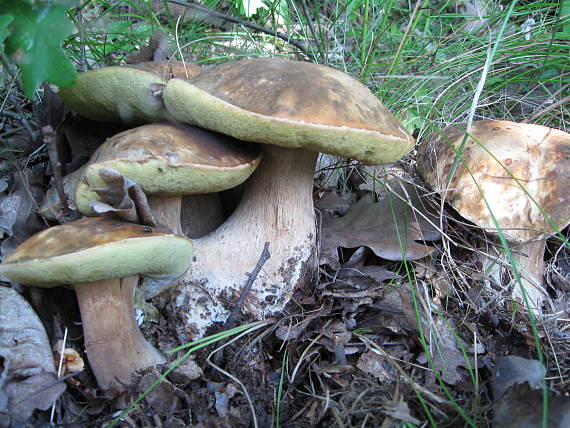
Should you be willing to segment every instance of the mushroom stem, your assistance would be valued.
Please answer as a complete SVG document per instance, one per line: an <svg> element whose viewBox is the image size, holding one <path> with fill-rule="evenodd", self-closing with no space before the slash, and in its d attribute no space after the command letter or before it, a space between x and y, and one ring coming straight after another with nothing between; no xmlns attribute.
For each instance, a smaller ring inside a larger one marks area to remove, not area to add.
<svg viewBox="0 0 570 428"><path fill-rule="evenodd" d="M180 220L182 196L178 195L174 196L166 196L150 195L147 197L154 219L158 225L170 229L170 231L178 235L183 235L183 232Z"/></svg>
<svg viewBox="0 0 570 428"><path fill-rule="evenodd" d="M90 365L99 385L103 389L123 390L131 381L131 375L137 371L148 367L164 363L166 360L163 355L150 344L142 335L135 320L134 307L134 296L139 276L131 276L123 278L74 284L81 314L85 339L85 346Z"/></svg>
<svg viewBox="0 0 570 428"><path fill-rule="evenodd" d="M206 328L214 322L223 322L228 316L228 310L235 301L247 279L247 273L253 270L266 242L270 243L269 249L271 256L254 282L245 306L256 318L262 318L282 310L291 297L294 290L315 272L316 234L315 218L312 198L313 176L317 154L299 149L287 149L274 146L265 146L263 159L259 167L248 181L245 192L237 208L227 220L213 232L201 238L193 240L195 252L195 261L182 279L173 308L179 305L184 310L187 326L199 336L204 334Z"/></svg>
<svg viewBox="0 0 570 428"><path fill-rule="evenodd" d="M180 196L164 196L150 195L147 197L155 221L161 226L167 227L176 234L193 238L202 237L216 229L223 221L223 208L221 202L220 193L199 194Z"/></svg>
<svg viewBox="0 0 570 428"><path fill-rule="evenodd" d="M549 297L542 284L545 267L544 260L544 255L546 244L545 239L523 243L513 247L513 256L517 264L521 277L521 282L525 289L529 302L530 308L536 314L542 313L541 309L543 301ZM512 294L513 299L524 302L522 292L519 284L515 283Z"/></svg>

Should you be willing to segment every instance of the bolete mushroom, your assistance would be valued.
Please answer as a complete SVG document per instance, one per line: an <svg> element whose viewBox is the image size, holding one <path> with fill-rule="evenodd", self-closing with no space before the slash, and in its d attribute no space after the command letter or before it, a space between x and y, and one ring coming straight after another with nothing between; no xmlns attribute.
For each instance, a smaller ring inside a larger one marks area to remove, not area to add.
<svg viewBox="0 0 570 428"><path fill-rule="evenodd" d="M461 153L460 148L465 135L465 125L451 125L434 135L428 143L421 146L418 152L418 166L421 177L434 189L444 194L446 200L465 218L495 236L501 231L508 243L520 274L531 308L535 314L539 313L547 294L542 284L544 269L545 238L563 229L570 221L570 135L562 131L544 126L503 121L474 121ZM522 301L522 292L516 284L512 292L512 297ZM458 160L455 172L451 175L456 156Z"/></svg>
<svg viewBox="0 0 570 428"><path fill-rule="evenodd" d="M241 202L229 219L212 233L194 241L196 262L184 278L184 284L176 301L186 311L186 322L199 336L211 322L225 319L229 308L246 281L246 273L254 268L266 242L270 242L270 257L254 282L246 308L257 317L265 317L283 309L297 287L316 272L316 228L312 198L313 172L318 151L349 157L368 163L388 163L396 161L412 147L414 139L380 101L360 82L339 71L315 64L275 59L252 59L215 66L191 80L169 79L163 92L165 106L174 118L244 140L264 143L264 159L249 181Z"/></svg>
<svg viewBox="0 0 570 428"><path fill-rule="evenodd" d="M89 204L92 200L102 200L96 189L107 186L100 174L103 169L111 169L138 184L148 196L150 206L157 222L178 234L184 234L180 223L182 195L200 194L218 192L235 187L245 181L253 172L260 162L261 156L259 149L251 145L246 145L228 136L191 126L166 123L154 123L127 130L112 137L99 147L83 169L82 177L75 189L75 203L79 211L86 215L96 215Z"/></svg>
<svg viewBox="0 0 570 428"><path fill-rule="evenodd" d="M188 239L145 226L101 218L84 218L67 224L50 228L36 234L23 243L0 264L0 275L21 283L45 287L51 287L63 284L71 285L76 291L82 319L86 351L91 367L101 389L122 390L125 385L130 383L131 375L138 370L166 362L161 353L145 340L138 328L134 315L134 293L140 274L173 279L184 273L189 267L192 257L192 242Z"/></svg>
<svg viewBox="0 0 570 428"><path fill-rule="evenodd" d="M159 61L137 64L130 64L126 66L117 66L95 69L79 74L76 83L68 88L60 88L58 95L71 109L92 120L136 124L166 120L167 116L160 94L161 87L172 77L185 78L192 78L199 74L201 70L197 65L175 61Z"/></svg>

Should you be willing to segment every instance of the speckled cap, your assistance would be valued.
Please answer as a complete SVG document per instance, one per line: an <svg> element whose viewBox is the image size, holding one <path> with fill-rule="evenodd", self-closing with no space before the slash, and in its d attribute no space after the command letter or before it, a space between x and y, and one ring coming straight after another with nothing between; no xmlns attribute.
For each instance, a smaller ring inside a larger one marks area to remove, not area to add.
<svg viewBox="0 0 570 428"><path fill-rule="evenodd" d="M450 125L439 134L435 134L429 142L420 146L418 153L418 167L421 176L431 187L440 192L447 188L446 199L462 216L490 232L496 232L496 227L483 198L482 193L507 239L514 241L527 241L548 236L564 228L570 221L570 134L559 130L538 125L489 120L472 122L471 137L467 139L462 154L463 161L459 163L448 187L447 184L456 154L464 137L465 125ZM553 226L544 216L537 204L544 210L557 227Z"/></svg>
<svg viewBox="0 0 570 428"><path fill-rule="evenodd" d="M159 90L169 79L174 77L182 79L192 78L199 74L201 67L189 63L162 61L156 61L124 66L107 67L92 70L79 74L76 83L68 88L60 88L59 96L70 108L83 116L93 120L137 124L165 120L167 116L160 94Z"/></svg>
<svg viewBox="0 0 570 428"><path fill-rule="evenodd" d="M191 126L162 123L154 123L127 130L112 137L99 147L83 170L83 175L75 190L75 203L79 211L87 215L94 215L88 201L101 199L94 189L105 188L106 184L99 173L103 168L109 168L138 184L146 194L168 196L219 192L239 185L251 175L261 160L260 150L254 145L242 143L231 137Z"/></svg>
<svg viewBox="0 0 570 428"><path fill-rule="evenodd" d="M117 221L112 219L91 217L47 229L32 236L19 246L0 266L0 275L21 283L46 287L124 277L132 275L146 275L164 278L181 276L188 268L193 255L192 244L189 239L162 231L151 227Z"/></svg>
<svg viewBox="0 0 570 428"><path fill-rule="evenodd" d="M382 103L362 84L346 74L331 68L311 63L269 58L262 58L234 62L213 67L190 81L178 79L169 80L163 93L163 99L167 109L178 120L210 129L244 140L346 156L367 163L389 163L397 160L410 150L414 143L414 139Z"/></svg>

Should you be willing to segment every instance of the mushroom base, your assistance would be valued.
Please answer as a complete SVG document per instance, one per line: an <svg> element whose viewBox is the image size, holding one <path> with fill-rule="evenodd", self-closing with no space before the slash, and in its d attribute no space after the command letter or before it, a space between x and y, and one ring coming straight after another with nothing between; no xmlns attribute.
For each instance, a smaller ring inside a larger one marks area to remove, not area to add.
<svg viewBox="0 0 570 428"><path fill-rule="evenodd" d="M248 279L247 274L254 269L262 253L265 242L269 242L270 256L254 282L243 309L259 319L280 312L290 300L295 289L308 281L316 271L316 227L312 196L314 168L317 154L308 151L266 146L263 161L249 180L244 194L237 208L225 222L213 232L202 238L193 240L196 260L181 280L178 289L174 291L175 299L171 307L177 317L183 316L186 328L199 337L205 333L206 328L216 322L224 322Z"/></svg>
<svg viewBox="0 0 570 428"><path fill-rule="evenodd" d="M525 243L513 247L513 256L517 263L521 278L521 282L526 292L530 308L536 316L542 314L542 304L549 298L548 294L543 285L543 277L545 268L544 259L544 255L546 244L546 240L539 240ZM515 281L512 293L512 297L524 306L524 299L520 284Z"/></svg>
<svg viewBox="0 0 570 428"><path fill-rule="evenodd" d="M122 390L131 383L131 376L137 371L145 368L164 363L166 358L149 343L145 339L142 335L135 320L134 307L134 295L139 276L131 276L123 278L74 284L77 295L82 319L86 351L89 362L100 388L105 389Z"/></svg>

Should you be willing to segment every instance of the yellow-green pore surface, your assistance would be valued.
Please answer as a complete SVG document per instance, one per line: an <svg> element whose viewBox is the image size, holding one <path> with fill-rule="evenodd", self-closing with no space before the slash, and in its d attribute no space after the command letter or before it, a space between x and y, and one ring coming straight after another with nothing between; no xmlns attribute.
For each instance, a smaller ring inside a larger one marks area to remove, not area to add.
<svg viewBox="0 0 570 428"><path fill-rule="evenodd" d="M86 214L92 214L88 201L101 199L94 189L107 187L99 173L103 168L110 168L138 184L147 194L168 196L217 192L235 187L245 181L257 167L261 159L261 153L257 147L244 144L230 137L195 127L162 123L142 126L118 134L105 142L94 154L85 168L83 177L77 186L75 197L75 203L80 211Z"/></svg>
<svg viewBox="0 0 570 428"><path fill-rule="evenodd" d="M167 83L163 96L165 106L176 119L227 134L246 141L252 141L333 154L350 157L368 163L389 163L397 160L410 150L414 143L414 139L391 113L364 85L347 75L334 69L310 63L275 59L253 59L224 64L204 71L191 81L172 79Z"/></svg>
<svg viewBox="0 0 570 428"><path fill-rule="evenodd" d="M185 78L191 78L196 76L201 69L197 66L188 63L185 69L181 62L151 62L121 67L109 67L92 70L79 74L76 82L71 88L61 88L58 95L70 108L83 116L93 120L137 124L165 120L167 114L164 108L160 95L155 94L156 86L165 84L170 77Z"/></svg>
<svg viewBox="0 0 570 428"><path fill-rule="evenodd" d="M472 124L471 137L466 140L456 171L448 184L456 156L465 135L465 126L450 125L428 143L421 145L418 151L418 168L421 176L433 188L439 191L447 189L446 198L462 216L490 232L496 232L496 226L489 212L488 205L507 239L515 241L525 241L547 236L565 227L570 221L570 134L559 130L538 125L516 123L508 121L477 121ZM554 227L543 214L544 210L558 227Z"/></svg>
<svg viewBox="0 0 570 428"><path fill-rule="evenodd" d="M27 284L43 286L53 286L123 277L131 275L146 275L158 277L176 277L184 273L189 266L193 255L192 244L189 239L161 231L155 228L108 219L95 217L81 219L67 224L53 227L34 235L19 246L0 266L0 275L5 276L11 280Z"/></svg>

